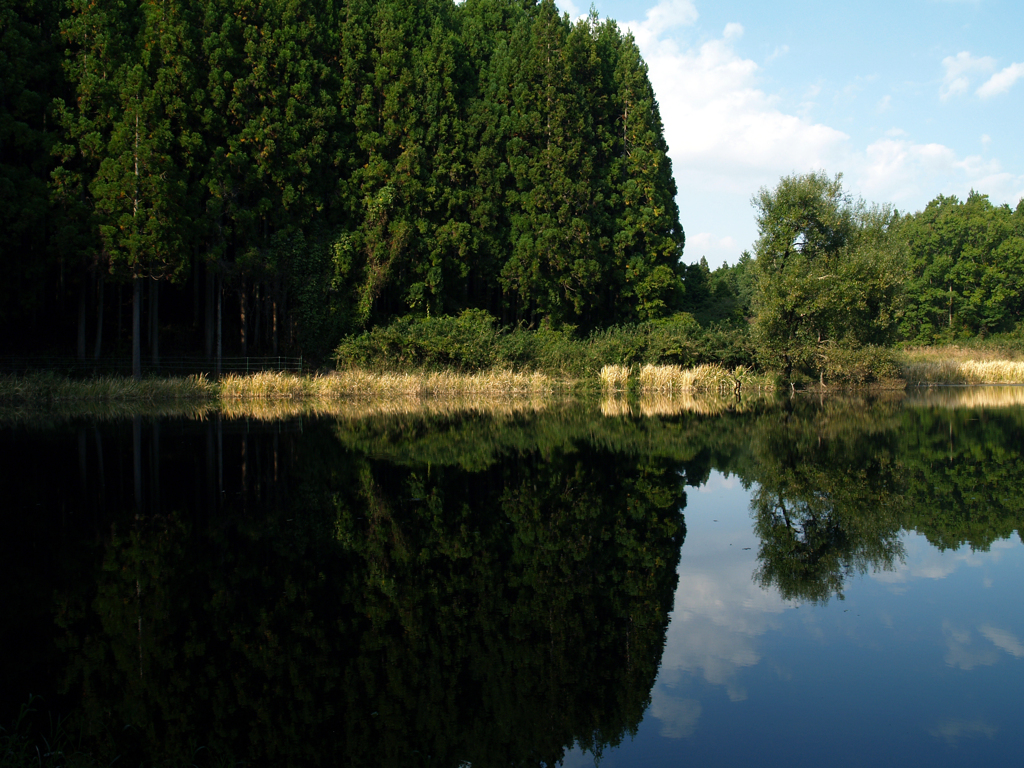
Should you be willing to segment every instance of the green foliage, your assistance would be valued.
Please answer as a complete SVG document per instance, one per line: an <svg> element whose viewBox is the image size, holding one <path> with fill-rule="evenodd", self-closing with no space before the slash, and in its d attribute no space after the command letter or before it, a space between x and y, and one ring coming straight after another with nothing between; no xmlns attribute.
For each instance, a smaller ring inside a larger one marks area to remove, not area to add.
<svg viewBox="0 0 1024 768"><path fill-rule="evenodd" d="M703 326L714 324L746 324L751 312L751 302L754 290L753 257L745 250L735 265L724 264L712 272L705 258L685 268L684 282L686 291L682 303L683 310L694 316Z"/></svg>
<svg viewBox="0 0 1024 768"><path fill-rule="evenodd" d="M899 299L903 276L900 243L893 229L899 217L887 207L873 208L854 202L842 191L841 176L830 178L821 172L783 178L773 190L762 188L752 201L758 211L759 238L756 244L755 287L752 303L755 314L753 333L761 363L790 377L795 371L824 374L829 348L887 344L892 338L899 315Z"/></svg>
<svg viewBox="0 0 1024 768"><path fill-rule="evenodd" d="M448 368L464 371L473 371L492 367L497 363L496 346L497 333L494 318L479 310L467 310L457 317L421 318L409 316L399 318L388 326L381 326L357 336L346 339L334 352L338 366L353 366L377 369Z"/></svg>
<svg viewBox="0 0 1024 768"><path fill-rule="evenodd" d="M922 211L904 218L901 225L908 248L908 259L911 275L906 287L907 302L906 313L900 325L901 338L919 344L954 341L1012 330L1021 319L1024 302L1024 210L1019 204L1015 212L1007 206L993 206L987 196L972 191L965 202L939 195Z"/></svg>
<svg viewBox="0 0 1024 768"><path fill-rule="evenodd" d="M67 219L64 211L52 205L48 183L54 164L51 149L56 139L51 106L52 99L63 94L65 85L60 69L61 50L58 32L62 4L56 0L1 0L0 5L0 199L4 200L0 210L0 269L5 277L0 283L0 324L22 325L27 312L35 312L47 303L48 279L58 265L57 254L67 257L69 263L77 263L81 223ZM19 339L7 338L8 348Z"/></svg>
<svg viewBox="0 0 1024 768"><path fill-rule="evenodd" d="M468 310L456 317L416 318L408 316L358 335L346 337L334 352L338 367L362 367L374 370L406 370L418 367L477 371L489 368L505 368L535 370L578 377L595 376L604 365L676 364L688 367L706 363L718 363L730 367L754 364L753 349L749 335L743 327L713 326L705 330L689 315L682 313L663 320L617 326L592 332L584 337L576 336L570 328L556 329L546 326L536 330L500 328L495 318L480 310Z"/></svg>
<svg viewBox="0 0 1024 768"><path fill-rule="evenodd" d="M561 16L553 2L405 0L295 3L291 0L176 0L159 4L32 0L0 54L11 61L37 45L36 71L13 66L5 84L34 115L27 131L17 110L0 116L5 170L12 134L34 157L0 176L23 177L30 192L49 171L49 137L36 127L54 95L59 127L52 196L62 211L61 253L81 264L80 329L88 312L103 322L102 300L89 307L86 287L110 276L123 283L136 278L206 282L206 345L213 346L213 297L237 296L239 311L222 337L238 339L249 353L261 313L280 321L282 343L320 358L344 333L407 316L447 316L478 308L508 323L591 329L664 317L677 310L683 291L679 261L684 241L658 107L638 47L612 22ZM64 54L68 92L30 93ZM60 22L63 49L46 46ZM38 221L41 211L24 209L20 221Z"/></svg>

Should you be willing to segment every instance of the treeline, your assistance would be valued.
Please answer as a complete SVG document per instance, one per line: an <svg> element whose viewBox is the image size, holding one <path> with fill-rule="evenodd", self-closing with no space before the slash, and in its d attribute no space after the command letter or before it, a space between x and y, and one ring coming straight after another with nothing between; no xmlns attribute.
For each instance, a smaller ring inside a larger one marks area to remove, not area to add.
<svg viewBox="0 0 1024 768"><path fill-rule="evenodd" d="M965 201L940 195L921 212L902 215L889 205L870 205L843 190L842 177L812 173L785 177L772 189L761 189L753 198L760 234L752 254L744 253L736 264L710 271L705 262L687 268L685 307L704 323L748 327L752 362L790 378L805 376L862 380L882 378L895 374L894 356L887 351L897 346L976 342L996 338L1020 352L1024 347L1019 325L1024 313L1024 200L1013 208L993 205L986 195L972 191Z"/></svg>
<svg viewBox="0 0 1024 768"><path fill-rule="evenodd" d="M346 0L222 0L113 3L70 0L1 0L3 97L0 101L0 180L5 196L1 324L11 349L72 346L85 358L133 337L136 361L144 348L157 355L160 343L204 354L294 350L321 357L344 335L405 315L453 315L467 309L484 310L505 324L571 326L586 329L665 316L681 306L683 237L658 107L637 45L612 22L562 16L551 1L511 0Z"/></svg>

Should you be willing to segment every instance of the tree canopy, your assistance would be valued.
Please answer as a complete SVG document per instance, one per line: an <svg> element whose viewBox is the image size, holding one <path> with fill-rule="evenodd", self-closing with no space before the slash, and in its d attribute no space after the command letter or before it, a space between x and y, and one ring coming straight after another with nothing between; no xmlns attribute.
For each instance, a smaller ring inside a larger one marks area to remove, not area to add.
<svg viewBox="0 0 1024 768"><path fill-rule="evenodd" d="M41 216L47 205L69 211L63 231L24 236L47 255L39 264L4 253L14 275L49 281L73 259L73 280L61 282L64 295L80 294L78 325L101 328L123 309L102 304L101 283L134 284L133 303L156 329L163 314L193 317L187 343L211 349L214 329L245 350L285 347L323 355L343 335L408 315L441 315L479 308L506 323L592 328L665 316L678 309L683 290L681 257L684 239L657 101L636 43L613 23L592 15L573 22L549 0L386 1L254 0L36 3L3 9L19 36L5 36L5 56L23 53L38 63L5 73L32 120L12 128L22 112L5 107L4 137L17 132L32 161L11 165L5 137L3 183L36 184L22 215ZM158 310L156 288L142 297L139 282L179 286L171 306Z"/></svg>
<svg viewBox="0 0 1024 768"><path fill-rule="evenodd" d="M816 173L784 177L774 189L762 188L753 199L760 235L755 245L755 288L751 304L755 317L753 333L766 365L781 369L787 377L797 368L823 373L833 348L888 343L896 330L903 270L898 239L894 235L898 214L888 207L871 207L853 199L842 189L842 177Z"/></svg>

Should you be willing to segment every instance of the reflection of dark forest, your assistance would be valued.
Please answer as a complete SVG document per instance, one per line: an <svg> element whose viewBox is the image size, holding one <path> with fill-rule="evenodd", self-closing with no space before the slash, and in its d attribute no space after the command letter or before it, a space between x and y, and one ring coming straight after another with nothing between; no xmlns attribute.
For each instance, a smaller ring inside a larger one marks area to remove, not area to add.
<svg viewBox="0 0 1024 768"><path fill-rule="evenodd" d="M244 424L213 421L203 424L129 423L25 441L17 471L43 484L42 467L58 453L78 472L79 492L67 499L46 484L34 504L32 491L22 491L4 562L12 563L9 599L33 630L32 640L6 625L5 717L49 676L46 703L65 714L101 762L139 763L159 755L172 764L230 761L250 763L367 765L552 764L576 741L596 751L636 729L658 669L683 536L682 481L666 460L623 461L611 452L588 447L511 455L472 472L453 464L396 464L346 448L325 424L287 425L257 433ZM48 582L38 583L40 556L46 561Z"/></svg>
<svg viewBox="0 0 1024 768"><path fill-rule="evenodd" d="M755 580L789 598L822 603L841 595L852 575L899 564L902 530L917 530L939 548L983 548L1022 529L1022 414L1015 410L960 411L903 408L891 403L815 403L797 400L753 413L667 419L606 418L582 408L500 419L435 417L264 425L213 418L204 422L142 419L0 435L9 462L1 478L8 512L0 559L4 584L0 630L3 722L33 693L45 696L38 718L58 713L98 761L132 765L161 756L169 764L331 764L342 754L352 765L552 764L575 742L597 752L633 731L643 716L658 669L684 531L685 485L701 485L713 469L737 475L752 491L751 519L761 542Z"/></svg>

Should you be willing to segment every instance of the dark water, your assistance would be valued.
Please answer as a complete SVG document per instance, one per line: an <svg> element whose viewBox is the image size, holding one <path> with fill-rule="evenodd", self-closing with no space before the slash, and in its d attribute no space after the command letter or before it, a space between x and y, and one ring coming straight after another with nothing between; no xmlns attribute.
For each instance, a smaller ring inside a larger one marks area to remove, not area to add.
<svg viewBox="0 0 1024 768"><path fill-rule="evenodd" d="M1024 546L1024 410L956 407L797 401L744 414L632 419L578 406L540 415L287 421L136 419L7 427L0 435L4 535L0 543L0 722L9 730L31 694L35 711L19 725L22 741L57 736L91 765L324 765L389 766L600 765L989 765L1016 762L1024 746L1018 707L1024 685Z"/></svg>

